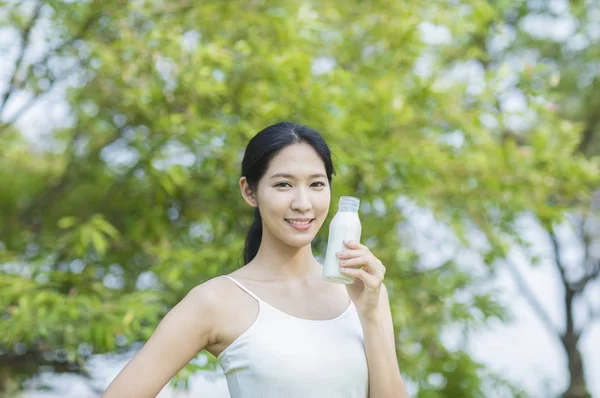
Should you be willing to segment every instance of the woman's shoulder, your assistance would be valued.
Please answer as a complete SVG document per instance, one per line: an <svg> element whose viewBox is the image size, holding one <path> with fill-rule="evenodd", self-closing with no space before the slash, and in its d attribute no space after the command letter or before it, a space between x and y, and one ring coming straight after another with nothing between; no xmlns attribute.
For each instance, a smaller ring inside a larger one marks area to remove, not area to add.
<svg viewBox="0 0 600 398"><path fill-rule="evenodd" d="M232 282L222 275L210 279L196 286L190 290L186 297L194 304L193 306L200 310L205 314L209 314L216 319L221 315L226 317L230 315L231 310L236 308L238 304L236 300L240 297L239 290Z"/></svg>
<svg viewBox="0 0 600 398"><path fill-rule="evenodd" d="M193 300L208 306L219 306L224 298L230 295L231 291L233 290L230 282L222 275L220 276L214 277L196 286L190 290L188 294Z"/></svg>
<svg viewBox="0 0 600 398"><path fill-rule="evenodd" d="M233 283L222 275L208 280L192 288L188 294L192 304L191 308L195 308L191 316L197 318L202 318L201 322L209 322L212 333L211 343L211 347L221 344L223 340L228 341L227 336L231 334L231 330L238 327L238 322L243 320L239 315L249 311L250 306L243 292Z"/></svg>

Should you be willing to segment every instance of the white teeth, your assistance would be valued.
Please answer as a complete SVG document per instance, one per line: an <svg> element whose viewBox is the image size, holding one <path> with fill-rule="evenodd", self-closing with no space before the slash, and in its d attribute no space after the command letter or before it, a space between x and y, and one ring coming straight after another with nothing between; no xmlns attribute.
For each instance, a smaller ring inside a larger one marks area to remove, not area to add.
<svg viewBox="0 0 600 398"><path fill-rule="evenodd" d="M312 221L300 221L292 220L288 220L286 221L292 224L301 225L306 225L310 223Z"/></svg>

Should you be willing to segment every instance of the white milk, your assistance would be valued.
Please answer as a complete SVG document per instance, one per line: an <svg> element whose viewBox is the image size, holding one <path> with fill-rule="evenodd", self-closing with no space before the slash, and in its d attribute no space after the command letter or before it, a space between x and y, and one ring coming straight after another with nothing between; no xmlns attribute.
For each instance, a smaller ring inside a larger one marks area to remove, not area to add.
<svg viewBox="0 0 600 398"><path fill-rule="evenodd" d="M342 196L339 201L338 211L330 223L327 249L326 256L323 267L323 276L325 280L334 283L353 284L353 278L340 272L339 259L336 255L336 253L347 249L343 242L345 240L350 240L360 242L361 230L361 225L358 212L360 202L358 198L347 196Z"/></svg>

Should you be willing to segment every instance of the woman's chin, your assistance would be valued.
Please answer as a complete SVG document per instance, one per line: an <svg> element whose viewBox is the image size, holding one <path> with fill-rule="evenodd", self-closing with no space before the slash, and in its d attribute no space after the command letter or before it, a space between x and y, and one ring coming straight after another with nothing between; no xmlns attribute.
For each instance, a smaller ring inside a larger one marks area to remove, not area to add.
<svg viewBox="0 0 600 398"><path fill-rule="evenodd" d="M315 237L313 234L307 234L303 236L285 237L287 238L281 240L285 243L290 246L298 248L301 248L311 244Z"/></svg>

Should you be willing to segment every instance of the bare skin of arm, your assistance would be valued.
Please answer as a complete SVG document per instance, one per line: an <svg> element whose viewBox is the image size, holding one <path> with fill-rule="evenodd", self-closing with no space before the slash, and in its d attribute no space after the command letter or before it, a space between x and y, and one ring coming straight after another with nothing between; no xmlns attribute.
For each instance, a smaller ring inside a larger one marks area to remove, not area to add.
<svg viewBox="0 0 600 398"><path fill-rule="evenodd" d="M367 319L361 319L365 338L365 348L369 369L369 395L371 398L380 397L389 397L408 398L409 396L400 373L395 347L394 331L389 300L386 287L382 283L379 302L379 310L375 317Z"/></svg>
<svg viewBox="0 0 600 398"><path fill-rule="evenodd" d="M217 340L217 334L215 324L216 312L221 302L217 293L219 282L211 280L194 288L175 306L163 318L150 338L143 347L115 378L103 394L101 398L123 398L127 397L146 398L156 397L170 379L203 349Z"/></svg>

